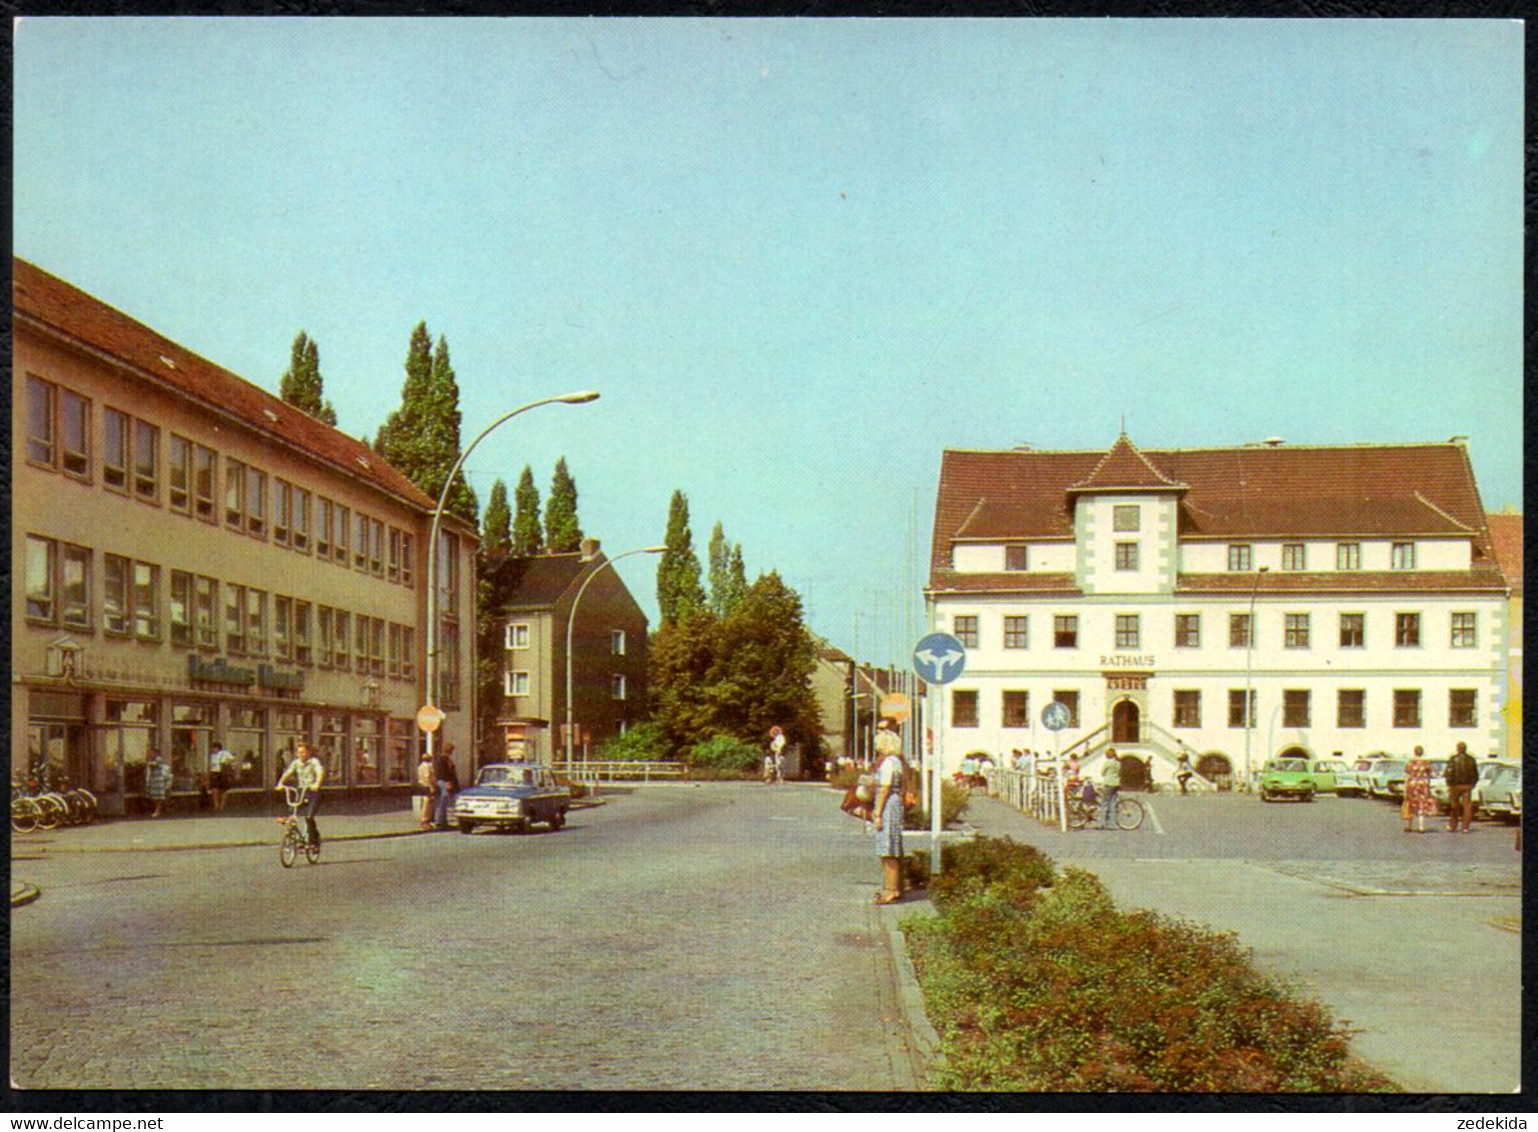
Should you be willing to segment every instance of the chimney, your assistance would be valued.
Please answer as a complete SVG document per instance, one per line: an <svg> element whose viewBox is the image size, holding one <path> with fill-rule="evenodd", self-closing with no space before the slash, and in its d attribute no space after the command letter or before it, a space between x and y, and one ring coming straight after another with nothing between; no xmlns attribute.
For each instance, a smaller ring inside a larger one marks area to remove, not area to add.
<svg viewBox="0 0 1538 1132"><path fill-rule="evenodd" d="M581 543L580 551L581 561L588 561L594 558L598 554L600 547L600 540L593 538L584 538Z"/></svg>
<svg viewBox="0 0 1538 1132"><path fill-rule="evenodd" d="M1272 447L1273 448L1282 446L1285 442L1282 438L1273 436L1266 439L1263 443L1268 447Z"/></svg>

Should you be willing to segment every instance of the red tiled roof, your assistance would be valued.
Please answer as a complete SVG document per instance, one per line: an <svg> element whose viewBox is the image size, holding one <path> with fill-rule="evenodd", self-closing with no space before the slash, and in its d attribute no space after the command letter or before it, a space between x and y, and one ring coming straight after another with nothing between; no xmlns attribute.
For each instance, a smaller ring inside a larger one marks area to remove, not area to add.
<svg viewBox="0 0 1538 1132"><path fill-rule="evenodd" d="M1514 597L1523 597L1524 540L1523 516L1519 514L1496 513L1487 515L1496 560L1504 575Z"/></svg>
<svg viewBox="0 0 1538 1132"><path fill-rule="evenodd" d="M1172 495L1188 484L1179 503L1180 538L1347 537L1473 537L1474 573L1492 571L1490 536L1465 447L1455 443L1316 447L1283 446L1161 450L1138 454L1129 443L1119 461L1145 456L1150 471L1168 478ZM952 541L983 538L1072 538L1071 492L1089 483L1109 485L1109 453L1075 451L946 451L943 455L932 540L930 587L977 586L949 570ZM1019 576L1010 575L1013 589L1031 586ZM1411 575L1395 573L1401 584Z"/></svg>
<svg viewBox="0 0 1538 1132"><path fill-rule="evenodd" d="M939 591L1038 594L1049 593L1081 594L1074 574L1065 573L1038 573L1024 572L974 573L944 569L933 572L930 584L932 590Z"/></svg>
<svg viewBox="0 0 1538 1132"><path fill-rule="evenodd" d="M1071 486L1069 491L1075 493L1094 491L1160 489L1182 491L1187 486L1171 480L1156 468L1140 450L1122 433L1087 478Z"/></svg>
<svg viewBox="0 0 1538 1132"><path fill-rule="evenodd" d="M235 418L265 438L279 441L423 510L432 511L437 503L365 444L283 402L279 398L181 346L85 292L22 259L13 257L13 311L16 319L38 323L69 341L111 356L143 374L154 384L163 386L222 415Z"/></svg>
<svg viewBox="0 0 1538 1132"><path fill-rule="evenodd" d="M1414 571L1266 572L1261 578L1257 592L1261 594L1338 592L1347 593L1383 593L1413 591L1462 592L1501 592L1506 587L1498 572L1490 569L1465 571ZM1176 583L1176 592L1232 593L1248 595L1256 588L1256 574L1241 573L1179 574Z"/></svg>
<svg viewBox="0 0 1538 1132"><path fill-rule="evenodd" d="M596 559L586 559L578 552L542 554L524 558L508 557L498 569L500 573L511 574L509 596L502 608L506 610L551 607L567 592L582 574L591 561L604 561L601 555Z"/></svg>

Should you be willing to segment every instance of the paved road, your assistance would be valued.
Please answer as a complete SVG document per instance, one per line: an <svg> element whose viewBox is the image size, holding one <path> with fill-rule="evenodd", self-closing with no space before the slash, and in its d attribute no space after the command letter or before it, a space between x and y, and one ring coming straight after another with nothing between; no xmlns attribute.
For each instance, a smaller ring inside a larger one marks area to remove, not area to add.
<svg viewBox="0 0 1538 1132"><path fill-rule="evenodd" d="M1121 907L1147 907L1236 933L1264 968L1292 979L1362 1031L1353 1043L1358 1053L1414 1091L1464 1093L1511 1091L1520 1081L1521 936L1512 930L1520 916L1521 869L1510 826L1478 824L1470 835L1404 835L1396 807L1363 799L1323 798L1311 804L1265 804L1250 796L1139 796L1152 811L1137 832L1057 832L990 799L975 800L966 816L979 831L1034 843L1061 865L1075 864L1098 874Z"/></svg>
<svg viewBox="0 0 1538 1132"><path fill-rule="evenodd" d="M566 830L524 836L455 834L328 845L321 865L282 871L271 848L158 853L60 855L26 865L45 898L12 914L12 1075L23 1088L782 1089L915 1088L914 1069L894 998L891 960L871 898L878 875L869 840L820 787L652 786L572 816Z"/></svg>

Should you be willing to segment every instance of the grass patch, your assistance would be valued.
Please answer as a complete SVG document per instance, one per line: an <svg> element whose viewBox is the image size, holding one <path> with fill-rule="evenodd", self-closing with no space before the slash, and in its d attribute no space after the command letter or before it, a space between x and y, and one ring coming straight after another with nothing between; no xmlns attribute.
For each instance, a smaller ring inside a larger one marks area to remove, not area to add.
<svg viewBox="0 0 1538 1132"><path fill-rule="evenodd" d="M903 922L931 1021L941 1036L944 1064L931 1084L945 1090L1216 1092L1393 1092L1395 1083L1360 1066L1349 1053L1350 1029L1332 1019L1321 1005L1257 969L1233 936L1153 913L1119 911L1096 876L1077 869L1058 870L1050 858L1031 847L1007 839L982 838L945 848L945 869L930 887L937 916Z"/></svg>

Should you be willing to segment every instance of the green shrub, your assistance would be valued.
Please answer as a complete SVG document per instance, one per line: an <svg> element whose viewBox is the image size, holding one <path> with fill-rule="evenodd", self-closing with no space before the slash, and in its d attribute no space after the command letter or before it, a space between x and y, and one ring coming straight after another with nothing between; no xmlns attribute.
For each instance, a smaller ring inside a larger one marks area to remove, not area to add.
<svg viewBox="0 0 1538 1132"><path fill-rule="evenodd" d="M759 771L764 755L763 751L729 736L719 735L692 747L685 757L689 766L702 772L714 772L728 776L738 776Z"/></svg>
<svg viewBox="0 0 1538 1132"><path fill-rule="evenodd" d="M594 757L599 761L667 761L673 755L663 735L660 725L654 722L648 722L628 730L624 734L611 737L602 744Z"/></svg>
<svg viewBox="0 0 1538 1132"><path fill-rule="evenodd" d="M968 806L970 794L970 789L950 781L942 782L941 805L942 828L948 827L959 819ZM931 820L926 807L919 805L908 811L905 817L905 829L914 830L926 830L931 828Z"/></svg>
<svg viewBox="0 0 1538 1132"><path fill-rule="evenodd" d="M1024 845L981 838L946 847L946 867L932 884L938 916L905 922L931 1019L943 1037L945 1064L933 1083L937 1088L965 1090L1223 1092L1367 1091L1393 1089L1392 1082L1361 1069L1350 1057L1349 1032L1320 1006L1258 970L1233 936L1153 913L1118 911L1096 876L1070 867L1057 876L1049 859Z"/></svg>

